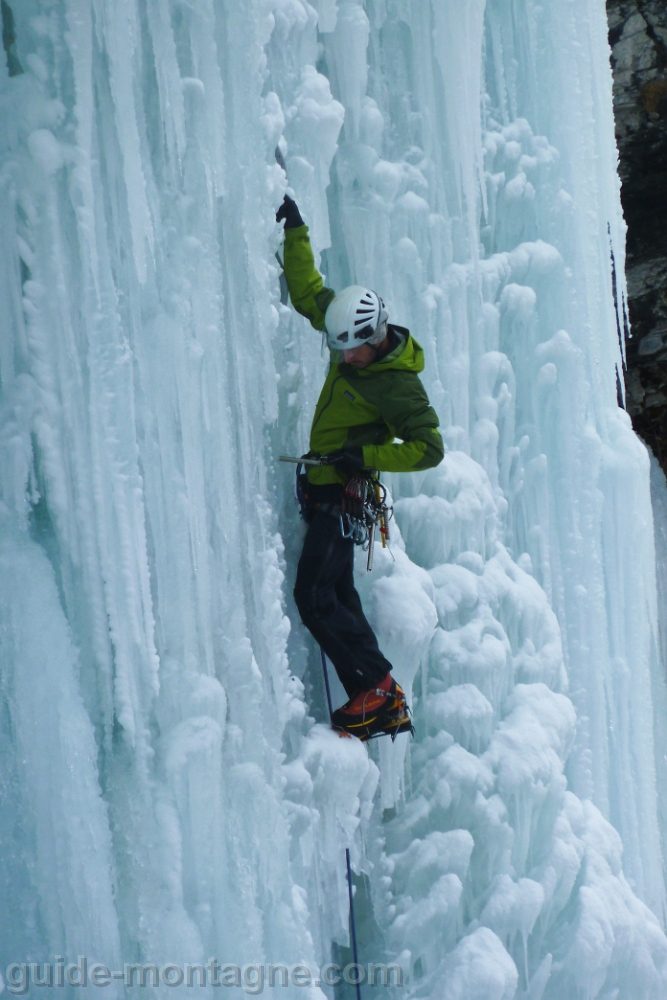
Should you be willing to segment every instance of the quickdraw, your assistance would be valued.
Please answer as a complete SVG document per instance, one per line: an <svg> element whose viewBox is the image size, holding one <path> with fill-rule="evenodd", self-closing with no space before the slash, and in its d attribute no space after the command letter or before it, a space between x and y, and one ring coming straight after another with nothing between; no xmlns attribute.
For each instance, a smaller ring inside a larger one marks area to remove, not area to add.
<svg viewBox="0 0 667 1000"><path fill-rule="evenodd" d="M373 565L373 553L376 533L379 529L383 549L387 546L389 539L389 522L393 514L393 508L387 504L387 489L373 476L356 475L350 478L343 492L340 520L341 535L345 538L350 538L368 552L367 570L371 572Z"/></svg>

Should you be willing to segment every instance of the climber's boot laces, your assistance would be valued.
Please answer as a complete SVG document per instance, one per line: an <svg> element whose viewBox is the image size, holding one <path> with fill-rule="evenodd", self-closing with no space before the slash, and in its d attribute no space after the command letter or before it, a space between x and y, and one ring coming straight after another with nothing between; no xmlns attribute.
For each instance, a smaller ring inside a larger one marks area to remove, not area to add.
<svg viewBox="0 0 667 1000"><path fill-rule="evenodd" d="M414 732L405 694L398 684L392 680L391 687L387 690L381 688L371 689L360 693L332 714L332 726L364 740L383 735L390 735L393 741L400 732Z"/></svg>

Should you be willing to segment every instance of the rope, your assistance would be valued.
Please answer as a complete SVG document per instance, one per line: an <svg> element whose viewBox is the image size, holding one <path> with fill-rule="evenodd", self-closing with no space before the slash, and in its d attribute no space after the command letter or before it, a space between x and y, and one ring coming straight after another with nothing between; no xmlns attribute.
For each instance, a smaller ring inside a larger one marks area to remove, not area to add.
<svg viewBox="0 0 667 1000"><path fill-rule="evenodd" d="M350 934L352 945L354 963L358 966L358 957L353 900L353 893L350 854L349 848L346 848L346 859L349 901L350 925ZM357 976L356 988L357 1000L361 1000L360 982Z"/></svg>
<svg viewBox="0 0 667 1000"><path fill-rule="evenodd" d="M349 903L349 916L350 934L354 964L358 966L358 953L354 913L353 896L352 874L349 848L345 848ZM322 663L329 714L331 720L333 713L331 696L326 657L324 651L320 645ZM355 985L356 989L357 1000L361 1000L361 994L360 983L358 980Z"/></svg>
<svg viewBox="0 0 667 1000"><path fill-rule="evenodd" d="M330 719L331 722L333 712L332 701L327 667L325 654L323 649L320 647L326 694Z"/></svg>

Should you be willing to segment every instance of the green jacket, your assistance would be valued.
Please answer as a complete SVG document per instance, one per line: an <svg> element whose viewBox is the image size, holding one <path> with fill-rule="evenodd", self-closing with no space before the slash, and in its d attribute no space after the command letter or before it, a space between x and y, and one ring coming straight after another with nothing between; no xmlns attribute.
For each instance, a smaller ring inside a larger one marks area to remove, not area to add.
<svg viewBox="0 0 667 1000"><path fill-rule="evenodd" d="M362 446L365 466L379 471L402 472L423 470L439 464L444 454L438 418L429 401L418 375L424 368L424 352L405 328L390 326L400 343L391 353L364 369L358 370L345 363L340 352L331 351L331 363L316 408L310 435L310 450L318 456L349 446ZM325 310L336 294L325 286L316 268L308 235L308 226L285 230L284 267L292 305L319 330L323 330ZM309 468L308 477L311 483L321 485L347 481L348 477L331 466L318 466Z"/></svg>

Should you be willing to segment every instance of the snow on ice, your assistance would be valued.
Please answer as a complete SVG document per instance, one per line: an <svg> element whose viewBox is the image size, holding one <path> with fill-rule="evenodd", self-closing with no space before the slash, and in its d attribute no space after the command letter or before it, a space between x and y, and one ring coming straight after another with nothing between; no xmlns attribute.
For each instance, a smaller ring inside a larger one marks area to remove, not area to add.
<svg viewBox="0 0 667 1000"><path fill-rule="evenodd" d="M655 541L647 455L615 397L621 367L609 254L622 263L623 249L604 1L442 0L202 0L9 0L17 33L12 76L0 58L0 649L1 653L0 776L0 965L86 956L116 968L129 961L323 964L349 943L345 847L357 874L362 959L401 965L408 995L444 1000L660 1000L667 996L665 628L660 633L657 594L664 596L665 481L654 468ZM385 298L392 319L409 327L426 352L425 384L440 417L448 454L437 470L386 479L395 504L391 551L378 549L370 575L361 556L356 571L365 606L414 708L416 735L364 748L329 731L318 653L299 621L290 595L302 534L282 453L301 454L326 364L319 339L279 296L281 232L273 217L288 185L300 205L328 284L368 283Z"/></svg>

